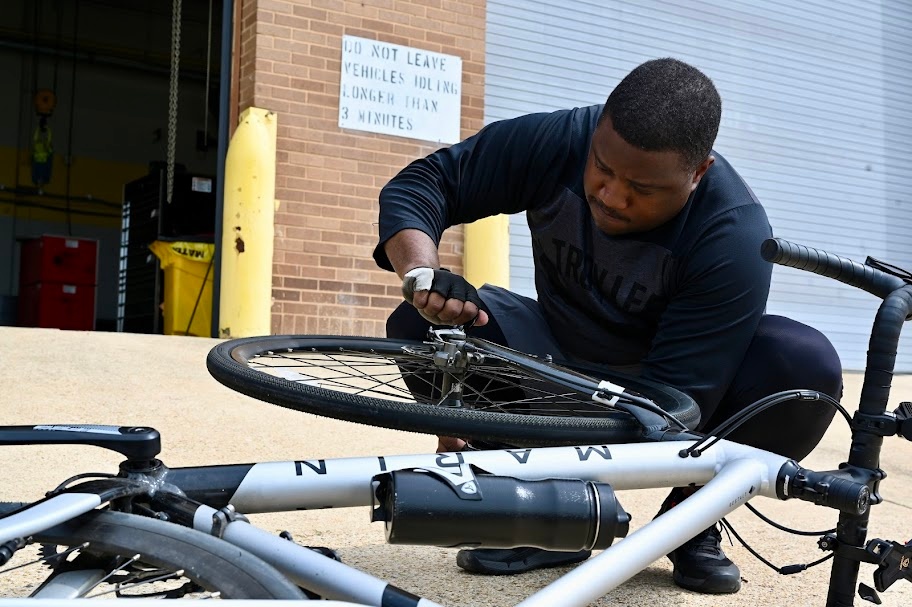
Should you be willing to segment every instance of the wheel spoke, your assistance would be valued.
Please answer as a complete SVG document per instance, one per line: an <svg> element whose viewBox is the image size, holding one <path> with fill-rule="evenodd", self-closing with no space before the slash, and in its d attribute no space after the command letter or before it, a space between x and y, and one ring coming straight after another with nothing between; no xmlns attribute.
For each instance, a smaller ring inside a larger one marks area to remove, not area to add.
<svg viewBox="0 0 912 607"><path fill-rule="evenodd" d="M135 554L135 555L111 571L96 583L90 591L106 581L116 574L121 571L126 567L135 562L140 558L140 554Z"/></svg>

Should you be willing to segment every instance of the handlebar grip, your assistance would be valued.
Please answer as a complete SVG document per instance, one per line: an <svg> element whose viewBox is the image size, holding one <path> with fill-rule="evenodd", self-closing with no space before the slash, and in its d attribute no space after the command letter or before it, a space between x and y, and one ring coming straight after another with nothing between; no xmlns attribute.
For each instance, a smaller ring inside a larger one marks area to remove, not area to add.
<svg viewBox="0 0 912 607"><path fill-rule="evenodd" d="M877 269L831 253L791 242L780 238L772 238L764 241L761 246L761 255L765 260L782 265L807 271L838 280L846 284L862 289L883 299L892 292L905 284L902 279Z"/></svg>

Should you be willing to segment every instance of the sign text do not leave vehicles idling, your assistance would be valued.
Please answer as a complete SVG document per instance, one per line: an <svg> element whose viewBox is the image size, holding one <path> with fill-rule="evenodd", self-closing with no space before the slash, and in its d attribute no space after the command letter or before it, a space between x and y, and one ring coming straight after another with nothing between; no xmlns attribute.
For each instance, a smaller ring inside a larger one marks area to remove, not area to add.
<svg viewBox="0 0 912 607"><path fill-rule="evenodd" d="M459 142L460 126L462 59L458 57L359 37L343 36L339 109L339 127L443 143Z"/></svg>

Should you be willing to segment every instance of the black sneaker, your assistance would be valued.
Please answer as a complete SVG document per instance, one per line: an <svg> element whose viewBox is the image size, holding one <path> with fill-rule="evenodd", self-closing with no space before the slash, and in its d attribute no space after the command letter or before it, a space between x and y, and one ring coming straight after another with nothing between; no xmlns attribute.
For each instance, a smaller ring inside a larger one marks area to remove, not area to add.
<svg viewBox="0 0 912 607"><path fill-rule="evenodd" d="M721 534L716 526L712 526L688 541L667 556L674 565L673 580L680 587L697 592L709 594L726 594L735 593L740 590L741 580L739 568L725 555L721 548ZM675 488L663 503L657 516L665 512L685 499L692 491L686 492L679 488Z"/></svg>
<svg viewBox="0 0 912 607"><path fill-rule="evenodd" d="M565 552L551 551L530 547L511 549L463 549L458 552L456 561L458 566L464 570L474 573L489 575L513 575L537 569L571 564L580 562L588 558L591 554L591 550L583 550L576 552Z"/></svg>
<svg viewBox="0 0 912 607"><path fill-rule="evenodd" d="M683 588L697 592L709 594L727 594L740 591L741 581L739 568L725 555L721 548L721 534L717 527L713 526L705 530L668 555L674 565L673 578L676 584Z"/></svg>

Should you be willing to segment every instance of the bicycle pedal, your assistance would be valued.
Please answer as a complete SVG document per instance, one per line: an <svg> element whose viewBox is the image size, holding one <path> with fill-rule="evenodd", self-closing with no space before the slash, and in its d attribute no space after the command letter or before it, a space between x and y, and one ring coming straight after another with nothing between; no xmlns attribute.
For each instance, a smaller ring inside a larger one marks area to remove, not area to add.
<svg viewBox="0 0 912 607"><path fill-rule="evenodd" d="M327 547L322 547L306 546L306 548L319 553L338 562L342 562L341 558L336 551Z"/></svg>
<svg viewBox="0 0 912 607"><path fill-rule="evenodd" d="M22 538L17 538L0 545L0 566L5 565L17 551L26 546L26 541Z"/></svg>
<svg viewBox="0 0 912 607"><path fill-rule="evenodd" d="M342 562L341 558L336 551L327 547L302 546L341 563ZM292 535L289 531L285 530L285 531L280 532L279 536L283 539L290 541L297 544Z"/></svg>

